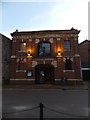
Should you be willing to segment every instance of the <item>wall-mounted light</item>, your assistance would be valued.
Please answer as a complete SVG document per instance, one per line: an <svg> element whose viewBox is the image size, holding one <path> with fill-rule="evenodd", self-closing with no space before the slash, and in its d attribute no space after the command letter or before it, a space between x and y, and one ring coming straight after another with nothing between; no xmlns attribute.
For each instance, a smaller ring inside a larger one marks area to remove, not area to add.
<svg viewBox="0 0 90 120"><path fill-rule="evenodd" d="M26 44L27 43L23 43L24 47Z"/></svg>
<svg viewBox="0 0 90 120"><path fill-rule="evenodd" d="M61 57L61 52L59 51L58 50L57 57Z"/></svg>
<svg viewBox="0 0 90 120"><path fill-rule="evenodd" d="M28 57L32 57L32 55L29 50L27 54Z"/></svg>

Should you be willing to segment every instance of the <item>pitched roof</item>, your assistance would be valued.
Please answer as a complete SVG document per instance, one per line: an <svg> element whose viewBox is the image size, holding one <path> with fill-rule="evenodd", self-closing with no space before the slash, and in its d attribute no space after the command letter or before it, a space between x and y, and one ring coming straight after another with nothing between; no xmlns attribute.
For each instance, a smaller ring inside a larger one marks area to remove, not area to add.
<svg viewBox="0 0 90 120"><path fill-rule="evenodd" d="M87 42L89 42L90 44L90 40L85 39L87 40L82 41L79 45L83 44Z"/></svg>

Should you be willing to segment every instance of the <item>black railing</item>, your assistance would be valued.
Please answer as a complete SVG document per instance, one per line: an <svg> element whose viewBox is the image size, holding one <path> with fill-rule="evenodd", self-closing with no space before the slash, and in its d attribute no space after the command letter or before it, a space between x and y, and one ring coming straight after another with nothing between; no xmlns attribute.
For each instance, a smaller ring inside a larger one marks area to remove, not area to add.
<svg viewBox="0 0 90 120"><path fill-rule="evenodd" d="M76 114L67 113L60 111L57 110L46 106L41 102L39 105L31 108L17 111L13 112L7 112L2 114L2 120L9 120L4 118L7 118L6 115L14 114L24 112L26 111L30 111L35 110L39 108L40 110L40 120L43 120L43 112L44 114L43 108L50 111L54 113L61 114L65 116L67 116L75 118L87 118L85 116L75 115Z"/></svg>

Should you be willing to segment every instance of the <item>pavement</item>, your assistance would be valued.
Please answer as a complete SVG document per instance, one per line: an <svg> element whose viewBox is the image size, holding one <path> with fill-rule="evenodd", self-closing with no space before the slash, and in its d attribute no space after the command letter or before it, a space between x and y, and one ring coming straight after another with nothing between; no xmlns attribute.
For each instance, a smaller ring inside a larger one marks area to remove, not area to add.
<svg viewBox="0 0 90 120"><path fill-rule="evenodd" d="M82 82L82 84L76 85L78 84L68 85L52 84L41 84L27 85L3 85L2 87L3 91L5 89L12 89L10 90L15 89L56 89L69 90L90 90L89 83L90 85L90 83L86 81L87 82Z"/></svg>
<svg viewBox="0 0 90 120"><path fill-rule="evenodd" d="M68 120L74 118L74 120L79 117L82 120L82 118L84 118L83 120L85 120L85 117L87 117L89 112L88 99L89 99L88 90L70 90L52 89L21 89L20 87L20 90L11 88L10 90L3 90L2 95L2 105L3 111L2 111L4 119L5 118L10 118L10 120L12 120L16 118L20 119L18 118L31 118L31 120L32 120L35 118L39 118L40 113L40 106L39 106L41 102L42 102L44 106L43 113L45 120L48 120L53 118L56 120L57 117L58 119L59 120L62 118L62 120L64 120L64 118L68 118ZM16 113L14 114L12 112ZM22 111L24 112L19 112ZM37 108L38 106L39 108ZM39 120L41 119L37 119Z"/></svg>

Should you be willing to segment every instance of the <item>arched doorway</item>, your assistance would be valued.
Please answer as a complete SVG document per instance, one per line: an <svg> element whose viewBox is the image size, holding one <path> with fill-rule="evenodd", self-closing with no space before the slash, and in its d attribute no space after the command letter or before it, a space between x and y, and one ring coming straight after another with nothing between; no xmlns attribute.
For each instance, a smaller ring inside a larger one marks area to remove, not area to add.
<svg viewBox="0 0 90 120"><path fill-rule="evenodd" d="M40 84L49 83L54 83L54 66L49 64L39 64L41 65L36 65L35 70L35 80L36 84Z"/></svg>

